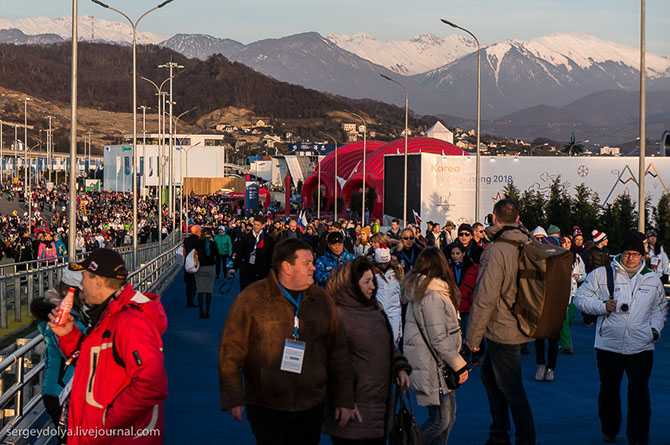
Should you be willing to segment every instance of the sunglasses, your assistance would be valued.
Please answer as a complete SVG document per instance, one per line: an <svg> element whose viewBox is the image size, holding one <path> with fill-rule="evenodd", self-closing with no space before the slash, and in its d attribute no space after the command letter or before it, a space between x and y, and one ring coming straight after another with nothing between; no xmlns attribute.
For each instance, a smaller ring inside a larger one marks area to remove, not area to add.
<svg viewBox="0 0 670 445"><path fill-rule="evenodd" d="M457 235L460 236L471 236L473 235L469 232L461 232Z"/></svg>
<svg viewBox="0 0 670 445"><path fill-rule="evenodd" d="M403 240L413 240L416 238L412 236L413 237L402 237Z"/></svg>

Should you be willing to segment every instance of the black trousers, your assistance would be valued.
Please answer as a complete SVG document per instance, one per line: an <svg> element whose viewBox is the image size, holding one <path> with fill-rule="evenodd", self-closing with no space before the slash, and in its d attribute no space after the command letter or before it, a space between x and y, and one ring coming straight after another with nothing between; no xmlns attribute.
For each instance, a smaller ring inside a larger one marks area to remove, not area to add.
<svg viewBox="0 0 670 445"><path fill-rule="evenodd" d="M187 306L191 306L195 305L195 297L197 292L197 288L195 278L195 274L191 274L184 271L184 280L186 284L186 297L187 303L186 301Z"/></svg>
<svg viewBox="0 0 670 445"><path fill-rule="evenodd" d="M217 255L216 266L216 273L217 279L220 275L221 269L223 272L224 278L225 278L227 271L227 267L226 263L228 258L228 255Z"/></svg>
<svg viewBox="0 0 670 445"><path fill-rule="evenodd" d="M645 351L631 355L625 355L603 350L596 349L599 374L601 384L598 400L598 412L601 422L603 435L616 436L620 429L622 418L620 396L620 384L625 370L628 381L628 392L626 434L630 443L648 443L651 410L648 384L653 362L653 351Z"/></svg>
<svg viewBox="0 0 670 445"><path fill-rule="evenodd" d="M256 440L256 445L316 445L320 442L322 424L324 417L325 402L321 402L316 406L307 410L295 412L282 411L251 405L247 405L247 417Z"/></svg>

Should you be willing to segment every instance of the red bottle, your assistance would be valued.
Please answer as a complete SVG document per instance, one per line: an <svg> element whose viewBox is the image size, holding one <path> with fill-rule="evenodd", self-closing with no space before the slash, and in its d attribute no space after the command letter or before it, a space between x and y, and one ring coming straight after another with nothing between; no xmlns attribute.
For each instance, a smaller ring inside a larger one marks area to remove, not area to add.
<svg viewBox="0 0 670 445"><path fill-rule="evenodd" d="M67 293L66 296L60 306L57 318L55 324L61 326L65 326L66 323L71 310L72 309L75 292L75 288L70 288Z"/></svg>

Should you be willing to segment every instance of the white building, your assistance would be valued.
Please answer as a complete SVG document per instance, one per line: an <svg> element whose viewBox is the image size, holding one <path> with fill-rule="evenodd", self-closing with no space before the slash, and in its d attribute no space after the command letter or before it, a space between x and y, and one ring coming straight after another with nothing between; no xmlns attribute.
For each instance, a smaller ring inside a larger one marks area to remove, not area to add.
<svg viewBox="0 0 670 445"><path fill-rule="evenodd" d="M453 144L453 140L454 136L452 132L447 128L438 120L431 128L425 131L425 136L445 141Z"/></svg>

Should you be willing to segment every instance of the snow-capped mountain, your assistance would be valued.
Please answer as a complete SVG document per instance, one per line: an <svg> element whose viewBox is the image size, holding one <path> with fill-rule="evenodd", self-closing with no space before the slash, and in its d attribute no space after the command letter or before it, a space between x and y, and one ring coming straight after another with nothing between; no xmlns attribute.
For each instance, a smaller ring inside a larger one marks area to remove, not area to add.
<svg viewBox="0 0 670 445"><path fill-rule="evenodd" d="M28 35L17 29L0 29L0 43L6 43L18 45L42 45L61 42L65 39L55 34L48 34Z"/></svg>
<svg viewBox="0 0 670 445"><path fill-rule="evenodd" d="M576 33L560 33L528 41L511 39L489 46L482 50L482 115L486 118L495 118L532 106L542 104L561 107L589 94L606 89L632 91L639 88L639 50L627 46L601 40L592 36ZM424 87L447 97L445 113L470 117L474 116L476 61L476 52L428 73L412 76ZM670 89L670 59L647 53L646 57L647 75L650 79L647 85L649 90Z"/></svg>
<svg viewBox="0 0 670 445"><path fill-rule="evenodd" d="M78 30L79 40L91 40L93 35L95 41L122 43L132 43L132 31L129 24L118 21L114 22L95 18L91 16L79 16L78 21ZM72 20L70 16L56 18L40 17L12 19L0 18L0 29L17 29L28 35L47 34L55 34L66 40L71 39L72 31ZM155 33L138 31L136 36L138 44L156 44L170 37Z"/></svg>
<svg viewBox="0 0 670 445"><path fill-rule="evenodd" d="M229 59L235 54L242 49L245 45L239 42L229 39L222 39L202 34L177 34L169 39L159 43L160 46L164 46L182 54L190 58L197 58L203 61L213 54L218 53Z"/></svg>
<svg viewBox="0 0 670 445"><path fill-rule="evenodd" d="M374 63L385 67L399 74L408 75L423 73L447 64L476 50L477 46L473 39L456 34L445 37L439 37L432 34L426 34L418 35L408 41L378 41L372 35L365 33L359 33L352 36L341 34L331 34L327 36L329 40L340 47Z"/></svg>

